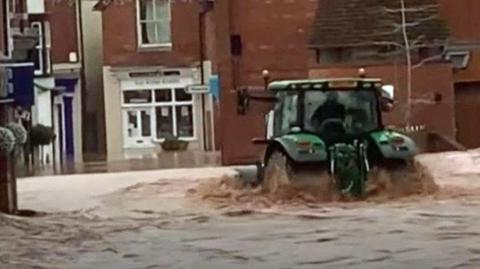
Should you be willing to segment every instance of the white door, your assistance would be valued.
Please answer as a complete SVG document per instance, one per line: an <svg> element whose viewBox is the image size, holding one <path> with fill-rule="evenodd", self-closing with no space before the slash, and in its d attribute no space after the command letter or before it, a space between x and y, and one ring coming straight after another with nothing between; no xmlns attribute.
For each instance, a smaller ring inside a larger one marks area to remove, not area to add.
<svg viewBox="0 0 480 269"><path fill-rule="evenodd" d="M134 108L130 109L123 109L123 120L124 142L124 148L147 148L153 146L152 139L152 117L150 108Z"/></svg>

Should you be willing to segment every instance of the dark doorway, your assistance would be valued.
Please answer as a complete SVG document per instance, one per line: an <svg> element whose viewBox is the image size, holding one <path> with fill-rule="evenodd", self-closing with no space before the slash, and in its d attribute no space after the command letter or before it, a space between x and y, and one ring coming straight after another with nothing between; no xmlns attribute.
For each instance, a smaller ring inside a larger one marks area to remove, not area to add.
<svg viewBox="0 0 480 269"><path fill-rule="evenodd" d="M455 84L455 102L456 122L457 134L456 134L458 142L470 149L476 148L480 148L480 114L479 116L480 108L480 82L475 82L473 83L459 83Z"/></svg>

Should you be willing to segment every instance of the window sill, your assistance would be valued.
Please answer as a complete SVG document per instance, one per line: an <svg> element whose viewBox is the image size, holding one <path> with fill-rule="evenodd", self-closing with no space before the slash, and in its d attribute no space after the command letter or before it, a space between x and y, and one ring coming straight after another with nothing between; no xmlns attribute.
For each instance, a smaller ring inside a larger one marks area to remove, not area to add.
<svg viewBox="0 0 480 269"><path fill-rule="evenodd" d="M198 139L195 137L187 137L185 138L178 138L181 140L189 142L196 142ZM152 141L153 143L158 144L162 143L166 140L164 139L153 138Z"/></svg>
<svg viewBox="0 0 480 269"><path fill-rule="evenodd" d="M52 76L52 74L51 73L39 72L35 71L34 74L34 78L47 78Z"/></svg>
<svg viewBox="0 0 480 269"><path fill-rule="evenodd" d="M139 45L137 51L142 52L159 52L166 51L164 52L172 51L173 47L172 44L161 44L157 45Z"/></svg>

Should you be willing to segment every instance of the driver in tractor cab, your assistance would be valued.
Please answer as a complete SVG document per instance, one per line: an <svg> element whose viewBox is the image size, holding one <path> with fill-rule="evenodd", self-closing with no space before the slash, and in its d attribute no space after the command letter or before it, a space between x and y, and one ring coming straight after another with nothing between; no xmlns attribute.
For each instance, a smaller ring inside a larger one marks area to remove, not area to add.
<svg viewBox="0 0 480 269"><path fill-rule="evenodd" d="M323 129L322 125L328 120L337 120L343 122L346 116L346 110L345 106L338 102L338 92L328 92L327 95L327 99L324 104L317 108L313 115L311 119L312 124L318 129Z"/></svg>

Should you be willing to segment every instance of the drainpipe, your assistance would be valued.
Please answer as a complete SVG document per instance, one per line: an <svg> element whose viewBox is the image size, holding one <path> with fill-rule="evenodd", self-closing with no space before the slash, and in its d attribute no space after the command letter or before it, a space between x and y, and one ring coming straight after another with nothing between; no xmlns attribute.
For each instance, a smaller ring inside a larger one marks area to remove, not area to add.
<svg viewBox="0 0 480 269"><path fill-rule="evenodd" d="M4 154L0 154L0 212L5 213L11 213L10 202L10 197L8 189L8 157ZM4 126L6 122L5 118L6 116L6 110L7 104L0 104L0 126Z"/></svg>
<svg viewBox="0 0 480 269"><path fill-rule="evenodd" d="M78 25L77 29L78 41L78 52L79 60L81 65L80 70L80 83L81 87L80 91L81 99L81 116L82 128L81 126L82 134L82 157L83 161L86 161L85 153L89 151L88 147L89 143L88 138L89 136L87 132L91 130L90 128L85 128L85 126L88 126L86 104L87 100L86 83L85 66L84 45L82 7L81 4L82 0L76 0L77 10L77 21Z"/></svg>
<svg viewBox="0 0 480 269"><path fill-rule="evenodd" d="M205 46L204 42L205 24L204 25L205 19L205 14L211 10L213 6L212 0L200 0L200 11L198 16L199 32L198 30L199 36L199 51L200 69L200 73L201 85L205 85L205 72L204 68L205 54L204 50ZM208 119L206 119L205 94L201 94L202 112L203 146L203 150L206 151L210 149L207 146L207 125L206 123Z"/></svg>
<svg viewBox="0 0 480 269"><path fill-rule="evenodd" d="M204 14L205 16L204 10L201 10L198 16L199 32L199 51L200 69L200 73L201 85L205 85L204 72L205 74L204 67L204 36L203 38L204 32ZM202 120L203 142L203 150L206 151L207 149L206 141L207 141L206 121L205 94L201 94L202 116Z"/></svg>

